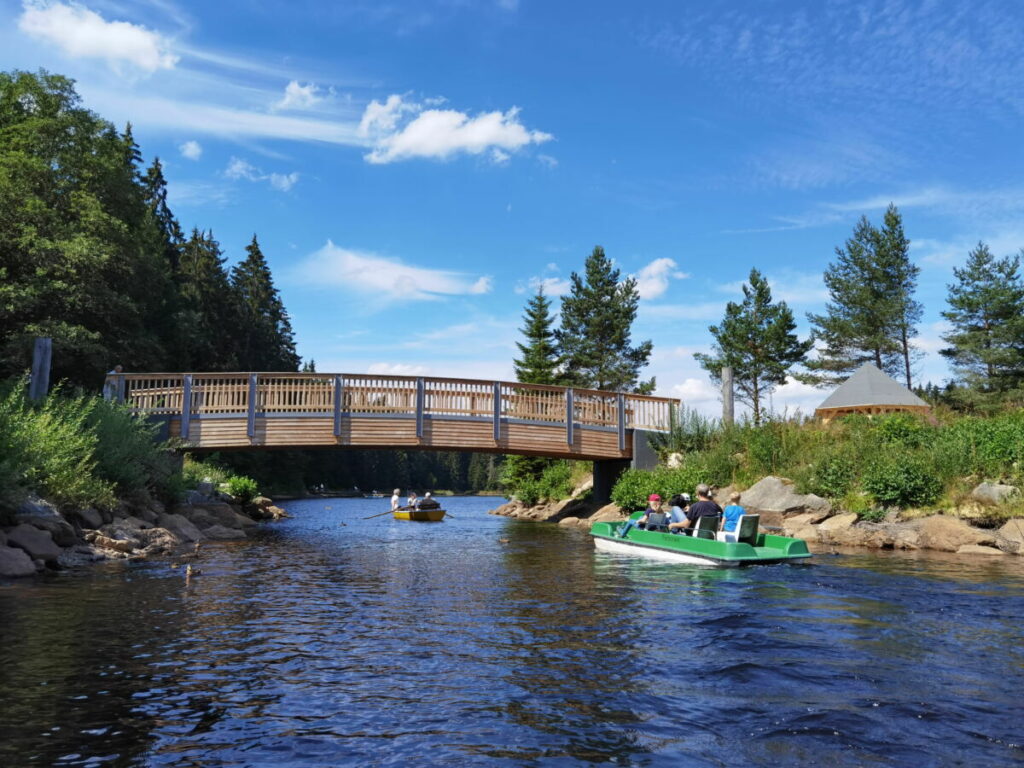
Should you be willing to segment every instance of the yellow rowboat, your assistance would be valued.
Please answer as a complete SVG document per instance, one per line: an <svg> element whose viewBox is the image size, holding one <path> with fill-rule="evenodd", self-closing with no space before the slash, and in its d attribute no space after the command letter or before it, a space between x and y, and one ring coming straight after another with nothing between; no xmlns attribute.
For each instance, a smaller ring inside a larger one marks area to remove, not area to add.
<svg viewBox="0 0 1024 768"><path fill-rule="evenodd" d="M393 518L400 520L425 521L435 522L439 522L443 520L446 514L444 509L437 508L438 509L401 509L393 511Z"/></svg>

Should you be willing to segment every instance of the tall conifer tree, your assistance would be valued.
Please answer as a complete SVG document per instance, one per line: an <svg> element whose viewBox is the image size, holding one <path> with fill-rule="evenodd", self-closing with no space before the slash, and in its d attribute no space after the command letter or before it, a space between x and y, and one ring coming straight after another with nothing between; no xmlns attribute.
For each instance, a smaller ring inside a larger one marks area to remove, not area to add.
<svg viewBox="0 0 1024 768"><path fill-rule="evenodd" d="M867 218L862 216L844 247L836 247L837 258L824 272L824 282L831 295L824 314L808 314L814 338L822 343L818 358L806 362L811 374L807 378L820 384L834 384L844 380L863 363L870 362L891 375L904 377L911 386L912 340L916 335L921 309L913 297L919 268L909 261L909 243L904 234L898 210L890 204L882 231L873 227Z"/></svg>
<svg viewBox="0 0 1024 768"><path fill-rule="evenodd" d="M181 320L187 335L187 345L181 367L186 369L218 371L239 369L235 340L240 324L239 311L224 266L225 261L218 243L211 232L202 232L194 228L189 239L184 243L181 254L181 290L184 307Z"/></svg>
<svg viewBox="0 0 1024 768"><path fill-rule="evenodd" d="M632 325L636 317L639 301L636 279L628 278L620 282L620 271L612 266L602 247L596 246L585 262L584 276L572 272L570 292L561 299L561 326L556 332L556 340L564 362L564 378L569 385L596 389L653 392L654 379L640 383L639 373L648 363L653 344L648 340L632 347L631 340Z"/></svg>
<svg viewBox="0 0 1024 768"><path fill-rule="evenodd" d="M247 257L232 268L231 282L239 304L240 323L238 349L238 360L242 369L252 371L295 371L299 367L300 359L296 352L290 320L273 282L269 267L254 233L251 243L246 247Z"/></svg>
<svg viewBox="0 0 1024 768"><path fill-rule="evenodd" d="M964 268L954 268L955 283L948 285L948 310L941 314L953 327L943 338L951 346L940 351L950 362L959 379L968 385L968 392L983 402L1024 387L1024 285L1020 273L1020 256L996 259L986 244L980 243L971 251Z"/></svg>
<svg viewBox="0 0 1024 768"><path fill-rule="evenodd" d="M716 383L721 383L721 369L727 366L733 369L734 383L741 401L751 406L755 423L761 423L765 397L779 385L784 384L793 366L803 363L813 342L809 340L801 342L795 333L796 327L792 312L784 302L773 303L770 288L767 281L757 269L751 269L749 283L742 286L744 298L741 303L728 302L723 322L717 326L710 326L709 330L714 338L713 354L696 354L696 359Z"/></svg>
<svg viewBox="0 0 1024 768"><path fill-rule="evenodd" d="M540 288L537 293L529 300L523 318L525 325L520 330L526 339L526 343L516 342L522 358L513 361L517 382L551 385L559 383L558 367L560 362L555 343L555 335L552 329L553 319L550 313L551 302Z"/></svg>

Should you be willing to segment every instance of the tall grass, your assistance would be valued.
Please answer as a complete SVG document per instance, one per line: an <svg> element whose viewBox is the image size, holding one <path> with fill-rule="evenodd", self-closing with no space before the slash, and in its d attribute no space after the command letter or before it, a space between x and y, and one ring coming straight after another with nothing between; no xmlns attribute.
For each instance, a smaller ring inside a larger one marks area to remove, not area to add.
<svg viewBox="0 0 1024 768"><path fill-rule="evenodd" d="M154 429L121 406L91 396L69 393L57 387L40 404L28 400L25 380L0 382L0 506L11 510L30 493L37 493L63 508L112 506L119 496L143 489L162 493L173 484L176 471L166 446L157 440Z"/></svg>
<svg viewBox="0 0 1024 768"><path fill-rule="evenodd" d="M827 424L775 418L759 426L747 421L725 429L717 422L709 433L699 431L701 447L685 451L680 469L626 472L613 491L613 500L625 508L642 508L649 493L691 492L698 481L720 486L735 484L745 488L768 474L792 478L801 492L811 492L842 503L861 497L878 506L926 507L965 495L975 483L986 480L1019 484L1024 482L1024 411L1017 410L990 417L948 415L937 425L910 414L896 414L873 419L855 415ZM681 420L667 436L654 439L654 448L664 453L669 444L674 451L691 437Z"/></svg>

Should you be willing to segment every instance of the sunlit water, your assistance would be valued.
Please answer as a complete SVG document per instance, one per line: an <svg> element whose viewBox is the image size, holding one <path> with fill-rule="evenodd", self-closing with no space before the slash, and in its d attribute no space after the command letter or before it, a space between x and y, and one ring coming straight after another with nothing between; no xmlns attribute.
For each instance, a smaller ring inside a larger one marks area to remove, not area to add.
<svg viewBox="0 0 1024 768"><path fill-rule="evenodd" d="M855 554L818 556L812 565L723 570L661 564L595 552L586 533L486 515L498 499L446 499L454 517L437 524L361 518L384 509L387 500L311 500L285 504L295 519L267 527L257 540L207 547L200 576L189 582L167 562L112 564L36 580L0 582L0 765L323 766L654 765L1002 766L1024 762L1024 624L1024 559Z"/></svg>

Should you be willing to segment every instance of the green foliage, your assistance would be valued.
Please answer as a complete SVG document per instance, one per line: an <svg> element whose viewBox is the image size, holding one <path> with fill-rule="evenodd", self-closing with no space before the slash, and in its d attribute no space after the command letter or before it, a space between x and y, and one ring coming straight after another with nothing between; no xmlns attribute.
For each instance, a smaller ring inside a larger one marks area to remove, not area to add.
<svg viewBox="0 0 1024 768"><path fill-rule="evenodd" d="M801 492L812 493L834 500L843 498L852 488L856 477L856 470L853 462L849 457L839 454L824 457L812 465L811 470L799 483Z"/></svg>
<svg viewBox="0 0 1024 768"><path fill-rule="evenodd" d="M637 314L639 299L636 280L631 277L623 279L601 247L597 246L586 260L583 278L573 271L569 293L562 298L561 325L555 335L564 366L564 380L572 386L615 391L651 391L655 382L639 382L639 373L648 363L652 348L650 340L632 347L631 338L632 326Z"/></svg>
<svg viewBox="0 0 1024 768"><path fill-rule="evenodd" d="M887 513L886 513L885 509L878 507L870 507L859 513L859 519L868 522L882 522L885 518Z"/></svg>
<svg viewBox="0 0 1024 768"><path fill-rule="evenodd" d="M186 455L183 462L182 473L183 482L186 489L196 489L201 482L211 482L216 487L226 484L232 473L220 465L214 457L202 462L190 455Z"/></svg>
<svg viewBox="0 0 1024 768"><path fill-rule="evenodd" d="M663 460L671 453L687 453L704 450L708 448L718 427L716 421L684 406L680 408L671 408L669 415L669 429L665 432L652 432L648 434L649 444Z"/></svg>
<svg viewBox="0 0 1024 768"><path fill-rule="evenodd" d="M506 462L504 482L509 493L524 504L532 505L545 500L551 501L568 498L576 485L589 470L587 463L564 460L539 459L535 457L509 456Z"/></svg>
<svg viewBox="0 0 1024 768"><path fill-rule="evenodd" d="M940 352L950 361L959 379L969 385L962 393L962 400L973 406L992 407L1007 395L1019 391L1024 385L1024 284L1020 277L1020 256L996 259L984 243L980 243L969 255L965 267L953 269L957 282L948 286L948 310L941 314L953 327L943 338L950 346Z"/></svg>
<svg viewBox="0 0 1024 768"><path fill-rule="evenodd" d="M922 309L913 297L919 270L909 259L909 241L904 235L901 218L895 206L889 205L881 230L873 226L865 216L861 218L844 247L836 249L837 259L826 269L823 278L830 295L824 314L808 314L815 338L822 342L818 358L807 363L814 379L821 382L840 383L864 362L871 362L891 375L902 375L910 387L910 365L913 358L910 341L915 335Z"/></svg>
<svg viewBox="0 0 1024 768"><path fill-rule="evenodd" d="M909 413L897 413L881 417L875 423L874 428L878 436L883 442L910 448L917 448L923 446L933 431L925 424L921 418Z"/></svg>
<svg viewBox="0 0 1024 768"><path fill-rule="evenodd" d="M550 313L551 302L540 289L528 302L523 319L525 324L521 331L527 343L516 342L522 358L513 361L516 380L520 382L549 385L558 384L560 379L558 370L560 361L552 328L553 319Z"/></svg>
<svg viewBox="0 0 1024 768"><path fill-rule="evenodd" d="M877 459L867 466L863 480L864 490L879 504L889 507L927 506L937 500L942 490L942 483L932 468L920 458L909 454L891 452Z"/></svg>
<svg viewBox="0 0 1024 768"><path fill-rule="evenodd" d="M228 478L227 483L227 491L238 503L247 504L260 493L256 482L252 479L248 477L235 475Z"/></svg>
<svg viewBox="0 0 1024 768"><path fill-rule="evenodd" d="M761 423L764 398L785 382L793 366L803 362L813 343L811 339L801 342L795 334L796 326L792 313L785 302L773 303L769 283L757 269L751 269L749 283L742 286L744 298L741 303L729 302L726 306L725 316L720 325L708 327L715 341L712 354L699 353L694 356L715 382L721 383L721 368L731 367L739 400L751 406L755 424Z"/></svg>
<svg viewBox="0 0 1024 768"><path fill-rule="evenodd" d="M296 351L289 317L273 281L269 267L254 234L252 241L246 248L247 257L232 268L231 285L239 305L241 325L237 337L239 364L241 371L296 371L300 361ZM310 367L316 369L311 359Z"/></svg>
<svg viewBox="0 0 1024 768"><path fill-rule="evenodd" d="M135 490L148 489L156 491L158 495L166 495L173 476L177 474L174 460L167 445L158 441L156 426L133 414L125 407L108 401L93 399L88 425L97 436L96 471L97 476L113 484L118 495L126 495Z"/></svg>
<svg viewBox="0 0 1024 768"><path fill-rule="evenodd" d="M702 482L707 482L705 467L699 461L686 461L679 469L669 469L665 467L659 467L653 470L644 470L632 469L625 471L614 487L611 496L613 502L624 510L633 511L645 508L649 494L658 493L665 500L678 493L688 493L692 495L696 486Z"/></svg>

